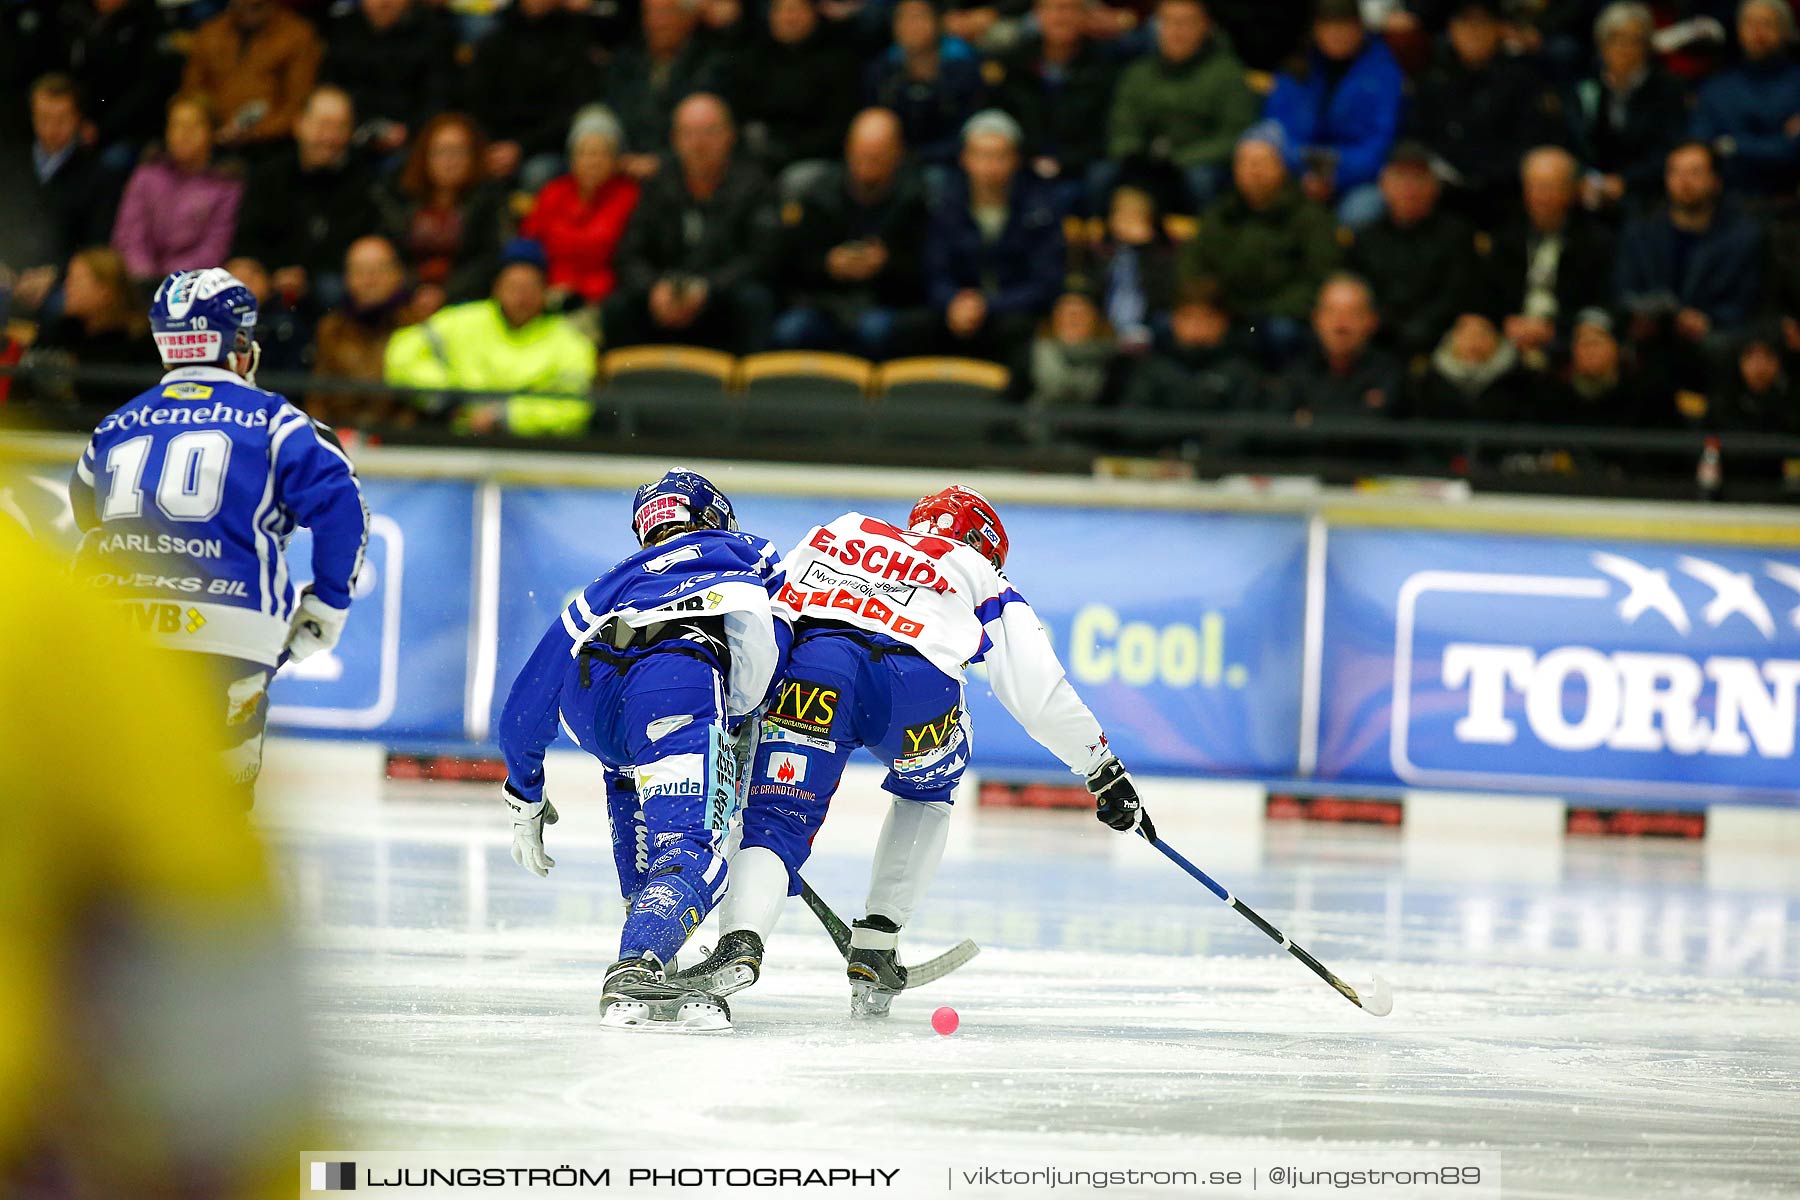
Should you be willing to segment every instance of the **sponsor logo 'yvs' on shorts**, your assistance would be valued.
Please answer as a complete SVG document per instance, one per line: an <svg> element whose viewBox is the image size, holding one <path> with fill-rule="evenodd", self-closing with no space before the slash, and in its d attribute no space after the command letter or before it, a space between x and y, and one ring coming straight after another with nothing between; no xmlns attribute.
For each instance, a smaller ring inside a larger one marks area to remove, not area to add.
<svg viewBox="0 0 1800 1200"><path fill-rule="evenodd" d="M904 749L908 756L921 755L940 748L948 742L957 728L960 714L960 706L953 706L949 711L932 720L905 727L903 731Z"/></svg>
<svg viewBox="0 0 1800 1200"><path fill-rule="evenodd" d="M840 698L838 689L807 680L791 678L782 681L778 688L775 700L766 715L766 720L778 726L816 737L824 737L830 733Z"/></svg>

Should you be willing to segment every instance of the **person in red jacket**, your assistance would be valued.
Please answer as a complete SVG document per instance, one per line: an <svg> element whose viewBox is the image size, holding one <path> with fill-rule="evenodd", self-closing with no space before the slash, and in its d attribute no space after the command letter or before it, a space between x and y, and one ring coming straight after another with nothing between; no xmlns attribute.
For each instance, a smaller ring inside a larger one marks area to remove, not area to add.
<svg viewBox="0 0 1800 1200"><path fill-rule="evenodd" d="M571 171L546 183L521 227L521 233L542 243L549 262L548 279L551 288L577 298L579 304L597 305L613 292L616 280L612 258L639 199L639 182L617 169L623 133L619 122L605 106L591 105L578 112L567 141Z"/></svg>

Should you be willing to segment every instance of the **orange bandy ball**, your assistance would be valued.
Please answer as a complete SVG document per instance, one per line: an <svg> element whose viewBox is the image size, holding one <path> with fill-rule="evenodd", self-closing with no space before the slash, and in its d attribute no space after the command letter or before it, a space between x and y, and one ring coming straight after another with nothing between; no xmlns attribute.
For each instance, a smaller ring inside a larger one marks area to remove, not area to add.
<svg viewBox="0 0 1800 1200"><path fill-rule="evenodd" d="M938 1034L947 1036L953 1033L958 1028L960 1021L959 1016L955 1009L945 1006L935 1010L931 1018L932 1027Z"/></svg>

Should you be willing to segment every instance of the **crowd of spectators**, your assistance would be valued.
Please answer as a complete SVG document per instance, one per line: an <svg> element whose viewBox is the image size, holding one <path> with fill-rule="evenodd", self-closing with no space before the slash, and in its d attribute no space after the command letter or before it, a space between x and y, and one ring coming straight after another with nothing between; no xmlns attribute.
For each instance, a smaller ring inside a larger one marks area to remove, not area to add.
<svg viewBox="0 0 1800 1200"><path fill-rule="evenodd" d="M27 360L124 363L143 356L137 326L144 290L168 271L226 263L262 298L265 363L321 376L310 405L346 426L442 421L467 434L579 434L585 403L535 394L588 388L601 350L660 341L729 350L834 350L880 360L926 353L988 358L1011 367L1014 397L1038 411L1116 405L1148 410L1800 431L1800 74L1793 0L642 0L513 0L501 7L459 0L13 0L0 36L0 284L9 316L34 321ZM431 390L457 387L516 396L459 404ZM418 388L401 402L366 385Z"/></svg>

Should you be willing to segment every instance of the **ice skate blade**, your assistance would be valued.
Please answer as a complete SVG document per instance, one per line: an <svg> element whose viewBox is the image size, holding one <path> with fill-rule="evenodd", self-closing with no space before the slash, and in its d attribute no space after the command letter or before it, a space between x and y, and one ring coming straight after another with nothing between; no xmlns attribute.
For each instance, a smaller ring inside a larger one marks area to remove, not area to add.
<svg viewBox="0 0 1800 1200"><path fill-rule="evenodd" d="M602 1010L601 1027L641 1033L680 1034L713 1034L730 1033L733 1029L728 1011L721 1005L697 997L666 1006L631 1000L614 1001Z"/></svg>
<svg viewBox="0 0 1800 1200"><path fill-rule="evenodd" d="M881 988L872 982L857 980L851 980L851 1016L856 1019L873 1018L884 1018L889 1016L891 1003L897 992Z"/></svg>

